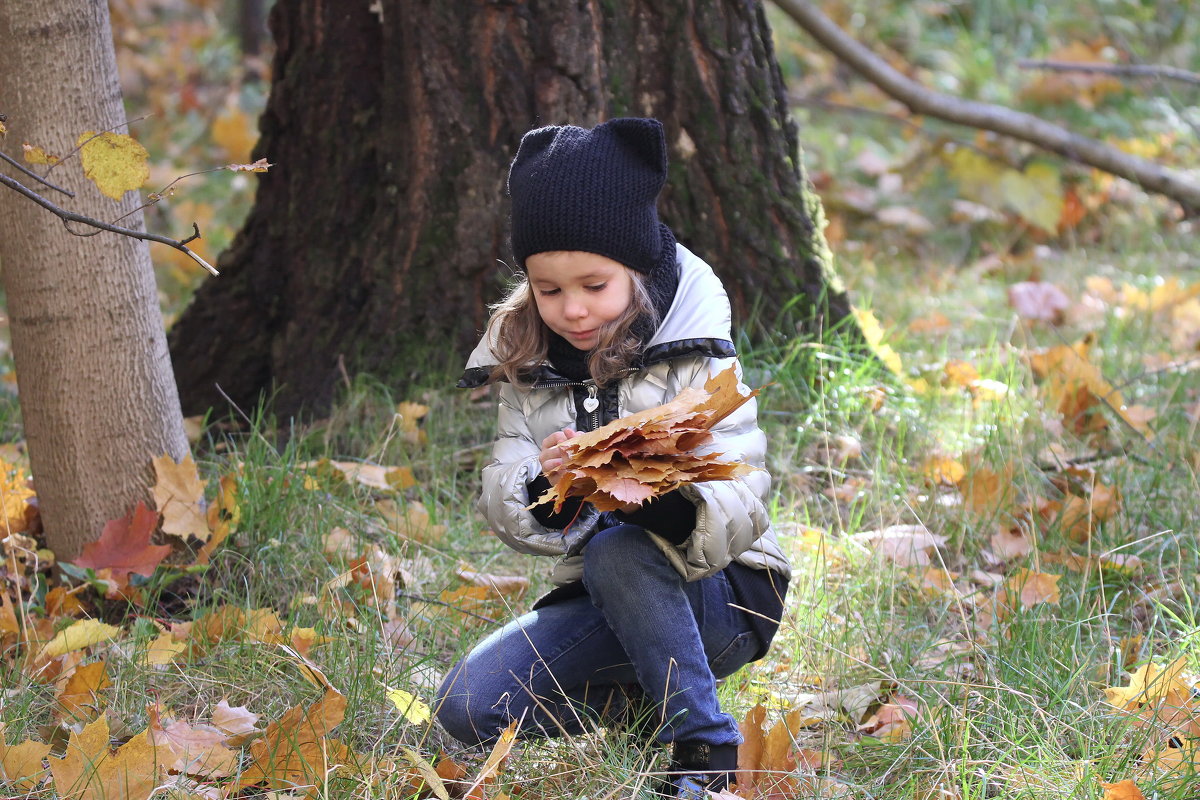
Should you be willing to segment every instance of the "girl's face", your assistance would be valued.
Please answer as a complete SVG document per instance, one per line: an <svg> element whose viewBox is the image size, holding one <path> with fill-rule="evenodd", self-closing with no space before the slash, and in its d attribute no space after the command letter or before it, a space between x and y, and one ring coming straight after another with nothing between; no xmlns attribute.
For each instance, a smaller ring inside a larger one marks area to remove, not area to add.
<svg viewBox="0 0 1200 800"><path fill-rule="evenodd" d="M580 251L539 252L526 258L526 271L540 317L548 327L578 349L585 351L593 349L597 343L599 327L620 318L631 304L633 295L633 279L625 265L604 256Z"/></svg>

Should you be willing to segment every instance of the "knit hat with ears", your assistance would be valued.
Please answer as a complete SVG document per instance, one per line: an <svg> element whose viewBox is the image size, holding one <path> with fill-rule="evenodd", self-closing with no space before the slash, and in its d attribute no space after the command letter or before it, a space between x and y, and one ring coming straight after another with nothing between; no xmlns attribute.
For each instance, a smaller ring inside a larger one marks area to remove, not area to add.
<svg viewBox="0 0 1200 800"><path fill-rule="evenodd" d="M588 129L572 126L548 126L525 133L508 175L508 190L512 200L511 237L516 266L524 272L528 256L547 251L583 251L602 255L649 276L662 264L675 262L675 240L670 230L657 219L656 200L666 180L668 158L662 124L655 119L617 118Z"/></svg>

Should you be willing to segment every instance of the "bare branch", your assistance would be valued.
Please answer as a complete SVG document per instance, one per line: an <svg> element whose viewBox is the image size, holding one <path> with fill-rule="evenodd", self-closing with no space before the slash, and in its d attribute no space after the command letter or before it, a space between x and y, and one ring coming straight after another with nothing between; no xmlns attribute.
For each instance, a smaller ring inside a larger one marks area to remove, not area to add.
<svg viewBox="0 0 1200 800"><path fill-rule="evenodd" d="M1200 86L1200 74L1179 68L1164 65L1112 64L1026 59L1021 59L1016 64L1021 68L1065 72L1099 73L1117 76L1173 80Z"/></svg>
<svg viewBox="0 0 1200 800"><path fill-rule="evenodd" d="M1178 202L1189 216L1200 214L1200 184L1178 171L1126 153L1096 140L1082 136L1035 116L1003 107L954 97L931 90L902 74L836 25L810 0L774 0L775 4L832 53L887 94L903 103L915 112L952 122L1011 136L1067 158L1127 179L1150 191L1162 194Z"/></svg>
<svg viewBox="0 0 1200 800"><path fill-rule="evenodd" d="M219 275L218 271L200 256L186 246L185 242L189 242L200 236L197 224L193 223L194 235L182 241L173 240L163 236L114 225L107 223L69 211L58 206L9 176L0 173L0 183L10 188L53 213L64 221L64 226L71 222L83 224L93 228L139 239L165 244L186 254L213 275ZM74 233L68 226L67 230L74 235L95 235Z"/></svg>
<svg viewBox="0 0 1200 800"><path fill-rule="evenodd" d="M49 182L14 159L0 151L0 159L9 164L27 176L50 188L55 190L71 198L75 197L74 193Z"/></svg>

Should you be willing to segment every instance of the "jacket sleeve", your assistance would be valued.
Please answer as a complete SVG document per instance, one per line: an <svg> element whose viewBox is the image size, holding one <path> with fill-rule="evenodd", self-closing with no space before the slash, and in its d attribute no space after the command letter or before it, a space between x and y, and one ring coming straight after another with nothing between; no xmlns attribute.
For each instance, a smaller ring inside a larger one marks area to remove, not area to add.
<svg viewBox="0 0 1200 800"><path fill-rule="evenodd" d="M724 460L742 462L757 468L753 473L728 481L715 481L683 485L680 492L696 506L696 526L690 538L675 547L659 536L659 543L675 566L689 580L697 580L721 570L739 555L750 548L771 526L766 503L772 479L765 468L766 437L757 424L757 400L752 398L712 428L713 441L700 452L723 453ZM691 385L702 388L708 378L735 364L740 381L742 369L736 359L700 359L690 381Z"/></svg>
<svg viewBox="0 0 1200 800"><path fill-rule="evenodd" d="M506 382L501 386L496 441L493 447L492 460L482 471L482 490L477 507L499 538L516 551L537 555L564 556L576 549L577 541L594 527L596 515L590 504L584 506L579 519L566 531L549 529L540 524L526 507L532 502L526 485L540 474L540 442L531 431L523 408L521 391Z"/></svg>

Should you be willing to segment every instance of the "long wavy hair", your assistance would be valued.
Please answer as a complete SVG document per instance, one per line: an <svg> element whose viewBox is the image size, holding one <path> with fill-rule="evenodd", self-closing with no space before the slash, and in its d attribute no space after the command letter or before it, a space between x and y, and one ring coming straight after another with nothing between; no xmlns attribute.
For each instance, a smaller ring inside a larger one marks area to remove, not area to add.
<svg viewBox="0 0 1200 800"><path fill-rule="evenodd" d="M491 382L503 378L516 385L525 386L530 385L530 369L547 360L551 331L539 315L533 291L527 277L523 277L513 285L504 299L492 306L486 337L498 362L490 376ZM653 331L660 320L645 283L646 277L640 272L627 268L632 279L632 299L624 314L597 329L597 346L587 356L588 369L592 379L601 387L620 379L631 368L643 345L640 332L648 326Z"/></svg>

